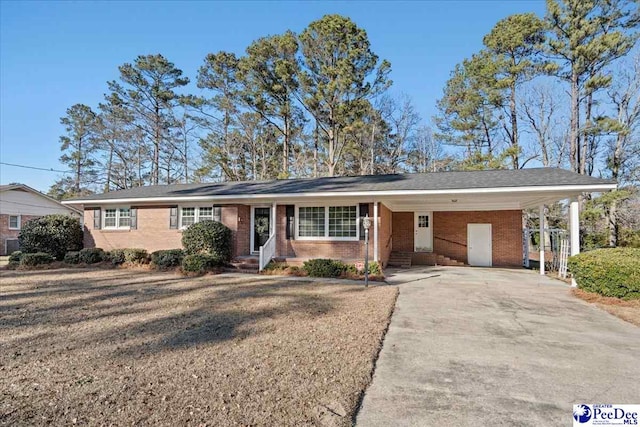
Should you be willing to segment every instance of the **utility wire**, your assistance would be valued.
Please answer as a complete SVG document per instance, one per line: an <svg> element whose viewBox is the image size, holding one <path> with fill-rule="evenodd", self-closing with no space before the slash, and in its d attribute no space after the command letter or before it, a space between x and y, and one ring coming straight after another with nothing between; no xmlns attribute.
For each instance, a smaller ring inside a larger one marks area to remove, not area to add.
<svg viewBox="0 0 640 427"><path fill-rule="evenodd" d="M10 166L23 168L30 169L45 171L63 173L70 173L73 171L66 170L68 171L59 170L51 168L44 168L25 165L16 164L3 162L0 162L0 164Z"/></svg>

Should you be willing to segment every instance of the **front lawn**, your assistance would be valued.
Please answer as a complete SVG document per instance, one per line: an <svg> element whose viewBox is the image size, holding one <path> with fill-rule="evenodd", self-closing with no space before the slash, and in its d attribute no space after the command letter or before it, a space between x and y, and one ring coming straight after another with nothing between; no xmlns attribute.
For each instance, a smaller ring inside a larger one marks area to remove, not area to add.
<svg viewBox="0 0 640 427"><path fill-rule="evenodd" d="M297 425L349 425L361 394L370 380L371 372L395 302L397 287L383 286L364 289L362 285L315 283L257 276L233 277L224 275L187 278L168 273L154 273L119 270L48 270L40 271L0 271L0 424L15 425L129 425L133 424L290 426Z"/></svg>

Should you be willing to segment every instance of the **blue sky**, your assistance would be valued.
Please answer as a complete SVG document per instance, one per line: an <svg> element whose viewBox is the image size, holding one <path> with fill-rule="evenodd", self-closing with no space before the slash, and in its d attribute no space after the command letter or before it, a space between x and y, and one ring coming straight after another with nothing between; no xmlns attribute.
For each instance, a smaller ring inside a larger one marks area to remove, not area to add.
<svg viewBox="0 0 640 427"><path fill-rule="evenodd" d="M427 120L435 113L435 105L453 66L481 48L482 38L497 21L511 14L531 11L543 16L545 0L515 0L328 2L291 1L281 2L185 2L123 2L58 2L8 1L0 0L0 158L2 162L57 169L65 169L59 162L59 137L64 131L58 120L72 104L83 103L95 108L107 90L106 82L118 78L117 67L141 54L162 53L194 81L196 73L206 54L223 50L241 54L250 42L261 36L279 33L289 29L299 33L312 21L330 13L347 15L368 32L374 52L392 63L393 94L406 93L411 96L423 119ZM60 174L0 165L0 183L23 182L45 192Z"/></svg>

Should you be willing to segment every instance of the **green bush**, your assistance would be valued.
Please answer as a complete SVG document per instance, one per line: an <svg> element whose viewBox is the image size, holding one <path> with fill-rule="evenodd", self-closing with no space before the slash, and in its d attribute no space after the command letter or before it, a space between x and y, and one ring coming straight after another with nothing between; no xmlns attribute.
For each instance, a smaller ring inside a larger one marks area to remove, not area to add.
<svg viewBox="0 0 640 427"><path fill-rule="evenodd" d="M190 226L183 232L182 241L183 246L187 254L207 254L211 255L216 259L216 263L220 265L227 263L231 260L232 250L231 238L232 234L230 229L217 221L206 220L194 224Z"/></svg>
<svg viewBox="0 0 640 427"><path fill-rule="evenodd" d="M103 249L99 248L85 248L79 251L79 261L88 264L92 264L100 262L108 258L108 256Z"/></svg>
<svg viewBox="0 0 640 427"><path fill-rule="evenodd" d="M64 262L68 264L76 264L80 263L80 252L78 251L70 251L65 254L64 258Z"/></svg>
<svg viewBox="0 0 640 427"><path fill-rule="evenodd" d="M9 263L19 263L24 253L21 251L16 251L11 254L10 254L8 259Z"/></svg>
<svg viewBox="0 0 640 427"><path fill-rule="evenodd" d="M310 277L339 277L344 272L348 270L348 266L339 261L328 259L314 259L303 262L303 268Z"/></svg>
<svg viewBox="0 0 640 427"><path fill-rule="evenodd" d="M203 274L208 271L219 265L217 258L211 255L207 254L190 254L183 257L181 267L184 272L190 273Z"/></svg>
<svg viewBox="0 0 640 427"><path fill-rule="evenodd" d="M16 251L9 255L7 268L12 269L17 268L20 264L21 257L25 254L21 251Z"/></svg>
<svg viewBox="0 0 640 427"><path fill-rule="evenodd" d="M606 296L627 299L640 299L640 249L634 248L614 248L612 249L599 249L577 255L569 258L568 266L580 289Z"/></svg>
<svg viewBox="0 0 640 427"><path fill-rule="evenodd" d="M26 222L23 226L19 234L19 243L23 252L28 253L44 252L50 254L59 260L63 259L65 254L69 251L77 251L81 249L83 245L83 232L79 220L69 215L58 215L49 215Z"/></svg>
<svg viewBox="0 0 640 427"><path fill-rule="evenodd" d="M42 252L35 253L27 253L22 255L20 262L20 266L34 266L52 263L55 259L51 254Z"/></svg>
<svg viewBox="0 0 640 427"><path fill-rule="evenodd" d="M151 260L152 264L158 268L171 268L180 266L184 257L184 251L181 249L171 249L169 250L161 250L151 253Z"/></svg>
<svg viewBox="0 0 640 427"><path fill-rule="evenodd" d="M106 257L110 260L113 265L120 265L124 263L125 261L125 249L114 249L108 252Z"/></svg>
<svg viewBox="0 0 640 427"><path fill-rule="evenodd" d="M376 275L382 275L383 273L381 268L378 262L374 261L369 263L369 274Z"/></svg>
<svg viewBox="0 0 640 427"><path fill-rule="evenodd" d="M272 261L266 266L265 266L264 270L267 271L283 271L290 267L285 263L283 262Z"/></svg>
<svg viewBox="0 0 640 427"><path fill-rule="evenodd" d="M144 264L148 262L149 257L148 253L145 249L133 248L124 249L124 256L125 262L129 263Z"/></svg>
<svg viewBox="0 0 640 427"><path fill-rule="evenodd" d="M288 268L289 272L293 273L291 274L296 274L301 271L301 268L298 266L291 266L289 267Z"/></svg>
<svg viewBox="0 0 640 427"><path fill-rule="evenodd" d="M621 232L619 246L635 248L640 248L640 230L624 229Z"/></svg>
<svg viewBox="0 0 640 427"><path fill-rule="evenodd" d="M149 256L148 252L144 249L134 248L117 248L105 253L102 260L106 261L109 260L114 265L120 265L126 263L142 264L146 264L149 260Z"/></svg>

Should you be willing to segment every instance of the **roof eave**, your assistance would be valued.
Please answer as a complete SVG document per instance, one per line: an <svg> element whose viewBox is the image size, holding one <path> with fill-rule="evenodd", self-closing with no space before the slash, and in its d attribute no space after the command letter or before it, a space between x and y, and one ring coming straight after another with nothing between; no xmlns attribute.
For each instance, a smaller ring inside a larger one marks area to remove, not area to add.
<svg viewBox="0 0 640 427"><path fill-rule="evenodd" d="M609 191L617 188L617 183L609 183L605 184L542 186L512 187L494 187L433 190L395 190L373 191L335 192L282 193L235 195L214 195L180 196L138 197L107 199L82 199L61 201L65 205L91 205L137 203L168 203L210 201L253 200L294 199L361 197L370 197L374 198L400 196L421 196L451 194L476 194L481 193L490 194L513 193L552 192L566 193L568 197L581 193Z"/></svg>

